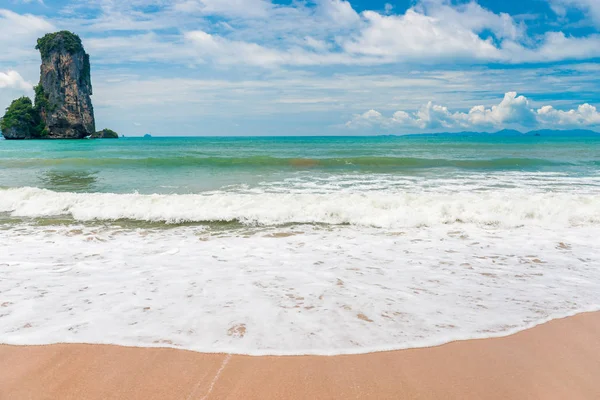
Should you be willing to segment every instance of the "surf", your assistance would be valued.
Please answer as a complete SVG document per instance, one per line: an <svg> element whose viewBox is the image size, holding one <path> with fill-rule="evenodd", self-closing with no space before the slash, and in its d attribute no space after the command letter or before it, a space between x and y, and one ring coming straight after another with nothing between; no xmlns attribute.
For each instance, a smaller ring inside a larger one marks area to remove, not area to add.
<svg viewBox="0 0 600 400"><path fill-rule="evenodd" d="M550 227L600 225L600 199L594 194L539 192L518 189L499 191L465 192L455 193L390 191L310 193L240 193L221 191L199 194L158 194L72 193L27 187L23 188L0 189L0 212L15 217L37 218L68 217L76 221L104 221L133 220L177 224L186 223L235 222L250 226L264 226L303 223L393 228L463 224L506 227L537 226Z"/></svg>

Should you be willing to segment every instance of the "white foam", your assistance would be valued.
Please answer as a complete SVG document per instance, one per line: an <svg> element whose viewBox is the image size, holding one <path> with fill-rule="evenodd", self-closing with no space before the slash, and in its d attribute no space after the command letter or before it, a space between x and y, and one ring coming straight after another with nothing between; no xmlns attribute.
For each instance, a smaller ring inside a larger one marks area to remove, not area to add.
<svg viewBox="0 0 600 400"><path fill-rule="evenodd" d="M0 342L15 344L41 344L59 342L107 343L140 346L167 346L207 352L227 352L249 354L343 354L434 345L454 340L506 335L552 318L600 308L600 256L597 239L600 235L600 226L573 227L568 224L562 229L533 225L515 229L464 224L388 230L352 226L328 227L300 226L245 230L218 234L201 227L143 230L120 229L116 226L43 226L15 224L0 229ZM148 216L171 201L181 206L173 197L147 196L74 195L32 190L2 192L2 204L6 207L5 195L12 196L17 211L27 215L27 202L50 201L47 211L56 207L52 200L66 202L70 212L80 218L89 201L111 216L111 204L120 212L135 212L135 208L122 203L129 199ZM516 208L514 198L509 207Z"/></svg>
<svg viewBox="0 0 600 400"><path fill-rule="evenodd" d="M522 189L448 193L436 191L369 191L362 193L351 191L336 191L324 193L301 192L275 193L268 192L244 193L220 191L202 194L178 195L158 195L95 193L64 193L35 188L0 189L0 212L6 212L16 217L36 217L69 216L79 221L128 219L146 221L162 221L170 223L220 221L237 221L251 225L276 225L292 223L310 223L345 224L391 228L396 228L466 223L512 227L524 226L559 227L600 224L600 198L595 194L582 194L570 192L539 192Z"/></svg>

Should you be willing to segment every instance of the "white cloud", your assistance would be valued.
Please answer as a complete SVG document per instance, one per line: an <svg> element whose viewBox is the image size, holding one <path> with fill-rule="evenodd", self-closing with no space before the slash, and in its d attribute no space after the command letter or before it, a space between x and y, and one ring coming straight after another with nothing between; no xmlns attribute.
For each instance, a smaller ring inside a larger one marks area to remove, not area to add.
<svg viewBox="0 0 600 400"><path fill-rule="evenodd" d="M337 50L326 40L311 36L305 36L305 42L301 43L296 39L286 44L285 40L273 47L245 40L236 40L199 30L188 32L184 36L195 44L195 49L203 60L211 59L222 64L246 64L267 67L286 65L330 65L335 64L358 65L371 65L402 62L428 62L441 59L486 62L514 62L553 61L566 58L588 58L600 53L598 38L592 36L588 38L571 38L559 33L550 33L534 48L525 47L517 40L524 35L523 27L506 14L495 14L472 2L455 8L448 5L429 2L417 8L411 8L401 15L383 15L373 11L365 11L359 17L347 2L336 0L323 0L318 3L317 10L339 25L357 23L358 28L346 38L338 38L337 42L342 48ZM493 32L497 40L505 39L498 46L491 38L483 39L477 34L486 30Z"/></svg>
<svg viewBox="0 0 600 400"><path fill-rule="evenodd" d="M273 6L270 1L262 0L185 0L175 4L174 9L180 11L188 13L193 12L200 12L207 15L222 15L227 16L252 18L261 17L266 17Z"/></svg>
<svg viewBox="0 0 600 400"><path fill-rule="evenodd" d="M569 8L575 8L580 10L587 14L590 19L597 25L595 26L600 26L600 1L596 0L551 0L550 4L552 8L558 15L563 17L566 16L567 12Z"/></svg>
<svg viewBox="0 0 600 400"><path fill-rule="evenodd" d="M39 33L40 32L46 32L55 28L53 25L44 19L30 14L20 14L4 9L0 9L0 29L2 29L2 38L7 39L16 36L26 36Z"/></svg>
<svg viewBox="0 0 600 400"><path fill-rule="evenodd" d="M348 54L324 51L315 47L320 43L310 39L303 43L304 47L295 46L283 50L263 46L256 43L232 40L202 31L193 31L185 33L185 39L192 44L192 48L198 57L204 60L212 60L219 64L244 64L269 68L286 65L301 66L345 64L375 64L379 61L372 57L354 58Z"/></svg>
<svg viewBox="0 0 600 400"><path fill-rule="evenodd" d="M13 70L10 70L6 72L0 72L0 89L11 88L26 91L32 91L33 85L25 80L18 72Z"/></svg>
<svg viewBox="0 0 600 400"><path fill-rule="evenodd" d="M595 107L586 103L576 109L572 109L567 111L557 110L550 106L544 106L537 110L537 117L539 121L545 125L552 126L565 126L570 127L591 126L600 125L600 114Z"/></svg>
<svg viewBox="0 0 600 400"><path fill-rule="evenodd" d="M568 59L588 59L600 57L600 35L594 34L584 37L577 37L567 36L561 32L547 32L537 47L527 48L515 42L506 41L503 45L504 57L512 63L533 62L547 62L558 61Z"/></svg>
<svg viewBox="0 0 600 400"><path fill-rule="evenodd" d="M203 31L192 31L185 34L185 39L192 43L199 56L205 58L214 58L217 62L225 64L244 63L252 65L265 66L279 65L285 63L286 54L277 50L267 48L255 43L239 41L233 41L217 35L212 35Z"/></svg>
<svg viewBox="0 0 600 400"><path fill-rule="evenodd" d="M385 127L391 126L393 121L393 117L391 120L386 118L379 112L372 109L367 111L362 114L358 114L354 116L352 120L347 122L345 126L352 128L366 127L374 125L379 125Z"/></svg>
<svg viewBox="0 0 600 400"><path fill-rule="evenodd" d="M502 39L506 38L516 40L524 36L526 27L522 24L517 24L509 14L503 13L496 14L482 7L474 1L464 4L453 6L448 3L432 0L425 0L420 3L419 8L432 17L440 21L449 21L453 24L459 25L468 30L478 33L488 30L494 34L497 38Z"/></svg>
<svg viewBox="0 0 600 400"><path fill-rule="evenodd" d="M509 127L561 126L566 127L588 127L600 125L600 116L595 107L588 104L581 105L575 110L564 111L555 109L551 106L544 106L535 111L532 107L529 100L523 96L517 96L517 92L507 92L500 103L489 108L482 105L474 106L467 112L452 112L446 107L429 102L414 112L396 111L389 119L376 110L370 110L362 114L358 114L346 123L346 127L353 128L375 127L388 128L397 127L419 129L428 129L434 131L445 129L449 130L466 129L481 129L485 130Z"/></svg>
<svg viewBox="0 0 600 400"><path fill-rule="evenodd" d="M375 56L380 63L386 63L410 61L433 61L442 59L513 63L550 62L571 59L588 59L600 56L600 35L593 34L585 37L568 36L561 32L546 32L538 41L525 36L525 25L516 23L512 17L504 13L496 14L473 2L454 6L439 1L427 0L401 15L383 15L373 11L366 11L362 13L365 24L360 32L344 42L343 46L346 51L356 56L366 55ZM496 41L489 38L484 39L480 34L488 31L494 34Z"/></svg>
<svg viewBox="0 0 600 400"><path fill-rule="evenodd" d="M483 106L478 106L474 107L469 111L467 121L467 126L500 126L508 124L518 124L527 126L535 124L535 118L528 99L523 96L517 96L517 92L508 92L497 106L495 105L488 109Z"/></svg>
<svg viewBox="0 0 600 400"><path fill-rule="evenodd" d="M359 55L367 55L380 57L387 62L398 61L403 58L420 59L453 58L500 59L500 52L491 41L481 39L478 35L458 24L422 14L410 8L404 15L393 15L387 16L371 11L366 11L362 13L366 25L359 34L353 38L344 42L343 47L349 53Z"/></svg>
<svg viewBox="0 0 600 400"><path fill-rule="evenodd" d="M310 36L306 36L303 41L300 42L301 45L314 49L316 51L321 52L326 51L330 49L330 44L323 40L316 39Z"/></svg>
<svg viewBox="0 0 600 400"><path fill-rule="evenodd" d="M195 66L205 62L194 49L190 47L180 35L160 35L153 32L149 32L131 36L116 36L101 38L92 38L83 40L87 52L91 54L92 65L113 64L119 64L125 62L134 62L138 63L151 62L158 62L177 65Z"/></svg>
<svg viewBox="0 0 600 400"><path fill-rule="evenodd" d="M58 22L69 29L82 32L85 42L109 52L110 48L101 44L118 43L121 53L112 52L110 57L101 58L101 62L146 61L174 62L188 66L211 61L217 64L258 66L263 67L337 65L433 64L438 61L468 63L520 63L543 62L600 57L600 35L572 37L560 32L548 32L538 37L528 37L524 22L518 23L509 14L492 12L474 1L458 4L443 0L421 0L402 14L394 14L389 6L384 13L368 10L358 14L348 0L320 0L292 2L286 5L276 4L268 0L133 0L125 2L110 0L92 0L75 4L100 11L97 17L81 20L80 13L66 14ZM30 31L50 30L49 22L37 17L0 10L0 20L7 15L16 24ZM557 4L585 3L592 0L555 0ZM118 35L99 38L97 33L119 31ZM5 39L16 29L0 26L0 33L6 30ZM142 11L152 5L153 12ZM93 38L87 38L85 32L91 33ZM170 33L157 33L168 29Z"/></svg>
<svg viewBox="0 0 600 400"><path fill-rule="evenodd" d="M36 2L42 5L44 5L44 1L42 0L17 0L23 3L28 4L34 2Z"/></svg>
<svg viewBox="0 0 600 400"><path fill-rule="evenodd" d="M0 9L0 47L2 50L0 53L0 61L16 62L24 58L28 58L39 57L34 49L37 38L41 35L55 30L55 26L43 18L29 14L20 14L4 9Z"/></svg>
<svg viewBox="0 0 600 400"><path fill-rule="evenodd" d="M324 15L338 25L349 25L360 22L360 18L357 12L352 7L349 1L342 0L317 0L318 12Z"/></svg>
<svg viewBox="0 0 600 400"><path fill-rule="evenodd" d="M448 3L432 0L425 0L403 14L387 15L367 10L358 15L348 2L340 0L318 0L314 18L301 7L293 14L288 6L272 10L274 23L281 29L288 18L296 21L289 26L301 31L297 21L325 18L330 22L325 24L331 32L314 32L322 36L304 35L305 42L299 41L292 31L282 35L283 39L269 45L254 41L232 39L228 37L212 34L208 31L192 31L185 35L195 41L203 59L214 59L217 63L267 66L294 65L298 66L317 65L368 65L423 62L430 63L441 59L466 62L493 62L512 63L549 62L570 59L587 59L600 56L600 36L574 37L567 36L561 32L548 32L537 40L526 37L524 23L517 24L510 15L503 13L496 14L473 2L454 6ZM354 27L332 41L330 36L344 27ZM480 34L492 32L494 37L483 38ZM240 36L244 32L233 31L233 35ZM208 47L218 51L201 51ZM272 21L268 19L267 28Z"/></svg>

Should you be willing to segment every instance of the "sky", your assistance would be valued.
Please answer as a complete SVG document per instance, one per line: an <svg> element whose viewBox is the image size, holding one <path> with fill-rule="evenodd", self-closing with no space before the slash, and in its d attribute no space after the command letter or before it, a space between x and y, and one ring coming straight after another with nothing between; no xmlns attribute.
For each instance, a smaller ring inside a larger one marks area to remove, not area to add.
<svg viewBox="0 0 600 400"><path fill-rule="evenodd" d="M401 0L395 1L359 0L0 0L0 109L5 109L16 96L33 95L33 87L39 80L40 54L34 49L37 38L51 31L68 30L78 34L91 58L93 95L97 129L110 128L128 136L145 135L365 135L433 132L556 129L600 129L600 0Z"/></svg>

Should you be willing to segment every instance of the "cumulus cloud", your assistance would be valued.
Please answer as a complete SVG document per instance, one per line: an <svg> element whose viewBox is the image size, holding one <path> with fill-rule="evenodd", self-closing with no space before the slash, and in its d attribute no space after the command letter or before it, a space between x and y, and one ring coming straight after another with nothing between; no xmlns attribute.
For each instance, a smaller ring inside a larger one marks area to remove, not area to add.
<svg viewBox="0 0 600 400"><path fill-rule="evenodd" d="M547 32L538 38L528 38L524 23L517 23L509 14L492 12L473 2L456 5L435 0L423 0L402 14L383 14L369 9L358 14L346 0L318 0L315 15L328 21L326 25L332 30L352 27L343 37L339 36L332 42L325 32L321 32L322 38L307 35L303 48L299 48L298 40L291 41L279 40L275 45L267 45L252 41L235 40L205 32L190 32L185 35L196 41L200 49L210 41L218 42L218 51L205 53L204 58L213 58L220 63L236 63L265 66L284 65L371 65L404 62L432 62L444 59L467 62L492 62L507 63L550 62L568 59L589 59L600 56L600 35L593 34L583 37L568 36L561 32ZM304 14L306 10L300 9L293 13L284 7L280 7L277 19L280 24L282 16L311 20L313 16Z"/></svg>
<svg viewBox="0 0 600 400"><path fill-rule="evenodd" d="M191 31L184 34L186 40L193 44L197 56L204 60L212 60L221 64L244 64L267 67L286 65L299 66L322 65L372 65L402 62L431 62L443 59L467 62L496 62L505 63L548 62L566 59L588 59L600 56L600 35L590 35L586 37L571 37L559 32L548 32L533 43L526 37L524 27L507 14L496 14L475 3L454 6L429 0L398 15L386 15L373 11L364 11L359 15L344 0L319 0L316 13L326 15L334 26L340 27L345 24L356 25L345 38L336 38L336 43L310 35L304 36L304 40L296 39L271 45L266 45L251 41L235 39L201 30ZM484 32L492 32L495 38L479 36ZM521 39L528 42L527 46L523 44Z"/></svg>
<svg viewBox="0 0 600 400"><path fill-rule="evenodd" d="M349 25L360 22L359 14L354 10L350 2L343 0L317 0L317 7L318 13L321 13L334 22L339 25Z"/></svg>
<svg viewBox="0 0 600 400"><path fill-rule="evenodd" d="M18 72L13 70L10 70L6 72L0 72L0 89L9 88L27 91L31 90L33 88L32 84L26 81Z"/></svg>
<svg viewBox="0 0 600 400"><path fill-rule="evenodd" d="M410 8L404 15L383 15L373 11L366 11L361 14L365 21L365 26L359 34L343 43L343 47L348 53L362 55L377 56L388 62L395 61L401 57L434 59L439 57L464 58L499 59L500 55L499 51L490 40L483 40L474 32L460 25L447 22L418 12Z"/></svg>
<svg viewBox="0 0 600 400"><path fill-rule="evenodd" d="M496 14L473 2L456 6L433 0L424 0L400 15L385 15L372 11L364 11L361 15L364 22L362 29L341 43L345 51L356 56L368 55L373 56L381 63L409 61L423 61L444 59L510 63L549 62L570 59L588 59L600 57L600 35L594 34L582 37L568 36L559 31L550 31L537 38L528 38L523 23L516 23L510 15L503 13ZM493 33L493 38L485 35L485 33Z"/></svg>
<svg viewBox="0 0 600 400"><path fill-rule="evenodd" d="M552 106L548 105L542 107L536 111L538 121L545 125L554 126L576 127L581 126L595 126L600 125L600 112L598 112L595 106L585 103L577 108L566 111L554 109Z"/></svg>
<svg viewBox="0 0 600 400"><path fill-rule="evenodd" d="M594 106L587 104L580 105L576 110L557 110L548 105L536 110L532 108L529 100L523 96L518 96L516 92L507 92L499 104L488 108L482 105L474 106L467 112L452 112L446 107L429 102L414 112L396 111L391 117L387 117L375 110L370 110L362 114L358 114L345 124L348 128L365 128L370 127L393 128L393 127L436 130L445 129L451 130L464 129L498 129L517 126L532 127L540 126L585 127L600 126L600 114Z"/></svg>

